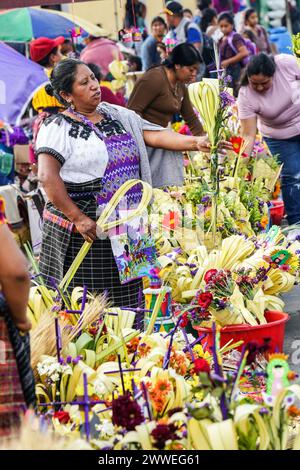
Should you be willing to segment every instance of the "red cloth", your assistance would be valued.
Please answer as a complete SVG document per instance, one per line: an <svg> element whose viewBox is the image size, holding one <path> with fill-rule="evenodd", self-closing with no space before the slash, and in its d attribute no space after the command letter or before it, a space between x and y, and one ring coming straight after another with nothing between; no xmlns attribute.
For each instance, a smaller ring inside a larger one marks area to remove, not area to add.
<svg viewBox="0 0 300 470"><path fill-rule="evenodd" d="M102 86L100 87L101 91L101 101L125 107L126 105L123 100L121 100L119 96L114 94L109 88L105 86Z"/></svg>
<svg viewBox="0 0 300 470"><path fill-rule="evenodd" d="M105 38L100 38L91 41L85 48L82 52L80 56L81 60L86 63L93 63L99 66L104 77L108 74L109 71L108 66L112 61L117 60L123 60L123 56L115 42L109 39Z"/></svg>

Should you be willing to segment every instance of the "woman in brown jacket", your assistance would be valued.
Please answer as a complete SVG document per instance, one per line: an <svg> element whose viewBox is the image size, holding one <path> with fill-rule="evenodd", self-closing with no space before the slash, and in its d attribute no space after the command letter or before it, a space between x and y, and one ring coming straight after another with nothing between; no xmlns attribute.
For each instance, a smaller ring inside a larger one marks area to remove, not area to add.
<svg viewBox="0 0 300 470"><path fill-rule="evenodd" d="M193 135L198 136L203 135L203 128L191 105L186 84L195 82L201 60L201 56L193 45L185 43L176 46L168 58L162 65L151 68L137 81L128 103L128 108L135 111L144 119L152 123L165 128L169 126L175 114L180 114L188 125ZM152 183L154 187L173 186L179 186L183 184L183 156L181 152L169 151L147 147L152 177Z"/></svg>

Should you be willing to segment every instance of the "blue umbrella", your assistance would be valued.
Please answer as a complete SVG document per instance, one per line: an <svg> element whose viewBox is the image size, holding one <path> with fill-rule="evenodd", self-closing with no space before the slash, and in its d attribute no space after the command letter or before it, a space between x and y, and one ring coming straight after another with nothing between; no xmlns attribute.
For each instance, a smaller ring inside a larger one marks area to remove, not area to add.
<svg viewBox="0 0 300 470"><path fill-rule="evenodd" d="M39 87L48 82L48 78L45 73L43 68L39 65L26 58L15 50L5 44L0 42L0 61L1 65L0 78L0 119L5 123L13 125L19 125L21 118L25 111L34 93Z"/></svg>
<svg viewBox="0 0 300 470"><path fill-rule="evenodd" d="M8 42L27 42L40 37L54 38L58 36L63 36L70 39L70 33L74 26L80 26L77 21L74 23L71 19L59 14L42 9L28 8L22 8L0 13L0 40ZM83 37L88 35L87 31L83 29L82 34Z"/></svg>

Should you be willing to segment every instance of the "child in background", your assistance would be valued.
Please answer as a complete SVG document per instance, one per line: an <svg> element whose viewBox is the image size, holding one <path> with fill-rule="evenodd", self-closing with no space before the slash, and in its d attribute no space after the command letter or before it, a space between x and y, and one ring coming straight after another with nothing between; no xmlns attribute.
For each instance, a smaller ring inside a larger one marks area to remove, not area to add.
<svg viewBox="0 0 300 470"><path fill-rule="evenodd" d="M259 20L257 12L254 8L248 8L244 14L244 25L243 32L249 31L252 33L253 37L252 41L256 44L258 53L263 52L270 54L272 51L267 32L263 26L259 25Z"/></svg>
<svg viewBox="0 0 300 470"><path fill-rule="evenodd" d="M233 87L235 95L237 95L238 87L242 69L244 65L243 61L250 55L246 45L245 41L241 35L235 32L234 25L234 20L230 13L222 13L218 19L218 24L220 29L223 34L223 38L219 41L219 45L221 68L226 69L226 75L231 76L232 80L231 86Z"/></svg>
<svg viewBox="0 0 300 470"><path fill-rule="evenodd" d="M203 33L210 37L216 42L218 42L223 36L219 28L218 21L218 16L216 10L212 8L208 8L203 11L203 14L201 22L201 29Z"/></svg>
<svg viewBox="0 0 300 470"><path fill-rule="evenodd" d="M259 53L258 50L257 46L255 42L255 35L252 31L247 29L247 30L244 31L242 35L245 40L248 41L248 45L250 42L252 49L253 47L253 55L257 55Z"/></svg>

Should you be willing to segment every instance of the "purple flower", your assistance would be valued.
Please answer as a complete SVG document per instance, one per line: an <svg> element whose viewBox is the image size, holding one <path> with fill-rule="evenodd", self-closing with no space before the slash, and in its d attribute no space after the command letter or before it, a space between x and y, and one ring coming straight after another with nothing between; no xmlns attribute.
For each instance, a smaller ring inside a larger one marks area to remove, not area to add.
<svg viewBox="0 0 300 470"><path fill-rule="evenodd" d="M235 103L235 99L228 93L224 91L223 90L220 94L221 103L221 107L224 108L228 107Z"/></svg>
<svg viewBox="0 0 300 470"><path fill-rule="evenodd" d="M232 76L230 75L226 75L223 80L224 85L227 86L231 85L232 83Z"/></svg>

